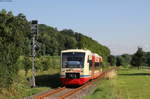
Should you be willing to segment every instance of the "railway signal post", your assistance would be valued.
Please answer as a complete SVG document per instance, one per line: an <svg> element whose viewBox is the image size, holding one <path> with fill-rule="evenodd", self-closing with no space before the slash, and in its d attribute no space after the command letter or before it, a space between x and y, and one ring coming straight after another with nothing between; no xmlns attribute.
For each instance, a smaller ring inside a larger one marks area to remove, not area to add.
<svg viewBox="0 0 150 99"><path fill-rule="evenodd" d="M35 81L35 59L36 51L35 53L36 43L36 39L35 38L37 37L38 31L38 21L36 20L32 20L31 24L31 28L32 42L32 87L35 87L36 86Z"/></svg>

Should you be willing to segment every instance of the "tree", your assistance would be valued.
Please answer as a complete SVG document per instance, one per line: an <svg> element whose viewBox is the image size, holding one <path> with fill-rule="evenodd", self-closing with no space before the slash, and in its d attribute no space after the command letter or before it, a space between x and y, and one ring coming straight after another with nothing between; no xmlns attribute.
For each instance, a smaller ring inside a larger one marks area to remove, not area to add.
<svg viewBox="0 0 150 99"><path fill-rule="evenodd" d="M144 64L146 66L150 66L150 52L145 52L144 55L144 61L145 59Z"/></svg>
<svg viewBox="0 0 150 99"><path fill-rule="evenodd" d="M143 48L138 47L138 49L136 53L132 56L131 65L136 66L134 67L138 67L139 70L141 68L139 67L143 64L144 60L144 53L142 49Z"/></svg>
<svg viewBox="0 0 150 99"><path fill-rule="evenodd" d="M26 41L25 39L27 36L27 29L25 28L29 25L26 23L28 23L25 17L17 16L15 16L11 13L13 12L7 12L4 10L3 9L0 13L0 57L0 88L7 88L9 89L11 85L14 81L17 75L19 67L16 65L17 60L22 53L23 55L23 48Z"/></svg>
<svg viewBox="0 0 150 99"><path fill-rule="evenodd" d="M127 66L129 66L131 61L131 55L125 54L121 55L122 59L123 57L123 61L122 65Z"/></svg>
<svg viewBox="0 0 150 99"><path fill-rule="evenodd" d="M111 66L115 66L116 64L116 60L115 56L111 55L108 57L108 62L109 62Z"/></svg>
<svg viewBox="0 0 150 99"><path fill-rule="evenodd" d="M122 56L117 56L116 59L116 66L123 66L123 60Z"/></svg>

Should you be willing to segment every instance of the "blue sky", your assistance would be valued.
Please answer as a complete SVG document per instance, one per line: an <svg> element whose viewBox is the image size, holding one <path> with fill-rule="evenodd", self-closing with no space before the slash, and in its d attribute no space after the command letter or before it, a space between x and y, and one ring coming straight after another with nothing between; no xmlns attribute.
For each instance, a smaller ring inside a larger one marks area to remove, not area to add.
<svg viewBox="0 0 150 99"><path fill-rule="evenodd" d="M75 31L80 32L86 35L91 37L96 40L100 43L107 46L111 49L112 54L116 55L126 53L134 53L137 49L138 46L142 46L145 51L150 51L150 0L11 0L14 2L0 2L0 9L6 9L7 11L11 11L16 15L19 13L24 13L27 17L28 20L37 19L41 23L56 27L60 30L65 28L72 29Z"/></svg>

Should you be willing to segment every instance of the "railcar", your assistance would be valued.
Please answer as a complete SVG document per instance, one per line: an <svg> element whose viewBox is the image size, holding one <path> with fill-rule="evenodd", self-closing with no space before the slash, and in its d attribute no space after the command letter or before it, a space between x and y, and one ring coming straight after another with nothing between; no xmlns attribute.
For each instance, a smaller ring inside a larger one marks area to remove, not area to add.
<svg viewBox="0 0 150 99"><path fill-rule="evenodd" d="M62 84L67 85L81 85L87 82L92 79L94 79L98 77L102 71L102 67L101 69L100 64L101 64L103 60L102 61L102 57L95 53L93 53L89 50L77 49L68 49L70 50L65 50L61 51L61 67L60 80Z"/></svg>

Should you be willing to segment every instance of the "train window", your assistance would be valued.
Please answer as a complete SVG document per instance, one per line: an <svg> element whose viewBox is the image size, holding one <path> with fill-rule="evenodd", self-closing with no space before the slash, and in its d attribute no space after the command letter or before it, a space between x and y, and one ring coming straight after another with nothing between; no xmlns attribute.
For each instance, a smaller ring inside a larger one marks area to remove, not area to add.
<svg viewBox="0 0 150 99"><path fill-rule="evenodd" d="M92 67L92 60L88 60L89 66L90 67Z"/></svg>
<svg viewBox="0 0 150 99"><path fill-rule="evenodd" d="M85 53L79 52L69 52L65 53L62 53L62 67L65 68L83 68L84 66Z"/></svg>
<svg viewBox="0 0 150 99"><path fill-rule="evenodd" d="M94 65L95 68L99 68L100 67L100 63L99 62L95 62ZM88 61L89 65L90 70L92 67L92 61L90 60Z"/></svg>

